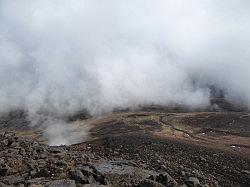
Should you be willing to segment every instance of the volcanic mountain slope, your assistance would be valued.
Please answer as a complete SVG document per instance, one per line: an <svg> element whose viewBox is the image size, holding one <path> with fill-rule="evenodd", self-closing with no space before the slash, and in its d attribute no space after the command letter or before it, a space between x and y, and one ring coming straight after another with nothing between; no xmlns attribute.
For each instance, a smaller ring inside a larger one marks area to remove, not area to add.
<svg viewBox="0 0 250 187"><path fill-rule="evenodd" d="M2 134L1 145L1 185L9 184L30 186L34 184L48 186L52 185L81 186L85 185L134 186L250 186L250 114L246 112L201 112L181 113L157 112L120 112L105 116L86 119L80 118L71 119L67 125L69 130L67 139L73 138L83 129L89 129L88 137L86 141L68 146L51 147L46 145L46 138L40 136L47 130L39 129L30 129L24 115L13 114L8 117L2 118L0 125L3 131L14 130L16 134L12 136ZM22 124L21 128L16 128L15 119ZM12 182L13 177L19 179Z"/></svg>

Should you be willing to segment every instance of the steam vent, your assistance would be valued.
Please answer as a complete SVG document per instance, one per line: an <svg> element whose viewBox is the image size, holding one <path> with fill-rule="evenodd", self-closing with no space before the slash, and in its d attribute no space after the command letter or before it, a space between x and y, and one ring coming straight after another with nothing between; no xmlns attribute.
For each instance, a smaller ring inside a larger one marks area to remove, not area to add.
<svg viewBox="0 0 250 187"><path fill-rule="evenodd" d="M0 187L182 187L250 187L250 25L250 1L246 0L130 0L123 1L113 0L106 1L92 0L36 0L0 1Z"/></svg>

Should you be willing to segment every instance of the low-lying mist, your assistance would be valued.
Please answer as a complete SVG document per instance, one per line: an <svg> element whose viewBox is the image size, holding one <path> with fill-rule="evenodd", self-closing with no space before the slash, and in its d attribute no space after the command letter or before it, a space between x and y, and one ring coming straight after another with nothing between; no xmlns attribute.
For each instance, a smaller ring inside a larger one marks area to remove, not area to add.
<svg viewBox="0 0 250 187"><path fill-rule="evenodd" d="M179 104L194 108L207 107L210 103L210 85L223 90L225 98L244 105L250 108L250 2L246 0L189 0L137 0L119 1L111 0L107 1L87 0L23 0L19 1L0 1L0 112L21 109L28 111L31 117L44 113L60 116L71 115L83 109L88 110L93 116L112 111L115 108L122 108L135 107L139 105L162 105Z"/></svg>

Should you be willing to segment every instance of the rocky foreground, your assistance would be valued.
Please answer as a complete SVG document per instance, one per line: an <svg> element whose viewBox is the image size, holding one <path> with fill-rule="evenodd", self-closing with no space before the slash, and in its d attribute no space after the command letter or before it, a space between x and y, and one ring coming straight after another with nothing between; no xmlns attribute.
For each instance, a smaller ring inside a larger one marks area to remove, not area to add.
<svg viewBox="0 0 250 187"><path fill-rule="evenodd" d="M131 171L137 170L137 177L142 179L132 186L176 186L177 182L166 172L158 173L154 171L144 170L137 168L135 163L125 161L117 162L104 162L102 167L95 167L88 156L73 150L69 147L63 146L53 147L42 144L16 136L13 132L9 133L5 133L0 135L0 187L15 186L27 186L40 187L44 186L51 187L58 187L63 186L67 187L82 186L112 186L111 181L108 181L102 171L106 171L108 169L114 169L114 167L124 173L128 173ZM196 186L199 184L199 180L195 178L190 178L188 182ZM133 185L128 183L127 185Z"/></svg>
<svg viewBox="0 0 250 187"><path fill-rule="evenodd" d="M120 113L98 118L79 119L72 123L67 124L69 129L74 129L68 136L78 135L86 124L89 130L89 137L87 141L69 146L49 146L40 136L41 131L29 130L22 114L4 118L0 122L0 186L27 186L40 187L44 186L57 187L62 186L66 187L83 186L113 186L156 187L173 186L180 187L205 186L250 186L250 117L249 113L239 112L235 113L227 112L175 113L155 112L140 112L136 113ZM16 127L18 123L22 124L20 130ZM16 131L7 131L9 129Z"/></svg>
<svg viewBox="0 0 250 187"><path fill-rule="evenodd" d="M87 184L91 183L102 184L107 184L105 177L98 173L96 169L88 162L88 157L84 155L81 155L76 152L72 151L67 147L63 146L56 147L52 147L29 140L18 137L13 133L5 133L0 135L0 177L0 186L54 186L76 186L76 184Z"/></svg>

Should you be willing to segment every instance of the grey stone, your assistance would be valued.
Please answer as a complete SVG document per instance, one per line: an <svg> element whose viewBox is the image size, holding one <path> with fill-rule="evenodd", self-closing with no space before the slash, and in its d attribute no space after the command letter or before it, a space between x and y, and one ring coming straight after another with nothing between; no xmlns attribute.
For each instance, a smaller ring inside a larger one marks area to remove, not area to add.
<svg viewBox="0 0 250 187"><path fill-rule="evenodd" d="M46 181L45 178L41 177L43 178L36 178L25 181L26 186L31 186L34 185L32 186L39 185L44 182L49 182L48 180Z"/></svg>
<svg viewBox="0 0 250 187"><path fill-rule="evenodd" d="M189 186L196 187L200 185L200 183L199 179L198 179L195 177L189 177L187 181L186 182L187 185Z"/></svg>
<svg viewBox="0 0 250 187"><path fill-rule="evenodd" d="M241 173L243 174L250 175L250 171L248 170L242 170Z"/></svg>
<svg viewBox="0 0 250 187"><path fill-rule="evenodd" d="M2 145L7 146L9 143L8 139L6 139L2 141Z"/></svg>
<svg viewBox="0 0 250 187"><path fill-rule="evenodd" d="M178 187L189 187L185 184L183 184Z"/></svg>
<svg viewBox="0 0 250 187"><path fill-rule="evenodd" d="M0 158L0 166L4 165L5 164L5 160L2 158Z"/></svg>
<svg viewBox="0 0 250 187"><path fill-rule="evenodd" d="M33 184L29 185L29 187L44 187L44 185L40 184Z"/></svg>
<svg viewBox="0 0 250 187"><path fill-rule="evenodd" d="M96 174L97 172L97 171L93 166L89 165L84 165L86 166L82 166L80 169L83 174L88 176L92 174Z"/></svg>
<svg viewBox="0 0 250 187"><path fill-rule="evenodd" d="M30 172L30 176L33 177L37 174L36 170L31 170Z"/></svg>
<svg viewBox="0 0 250 187"><path fill-rule="evenodd" d="M49 182L45 184L45 187L76 187L76 184L74 180L71 180L63 179L61 180L56 180Z"/></svg>
<svg viewBox="0 0 250 187"><path fill-rule="evenodd" d="M20 176L11 175L6 177L5 178L3 181L5 184L18 184L22 182L24 182L23 178Z"/></svg>
<svg viewBox="0 0 250 187"><path fill-rule="evenodd" d="M0 183L0 187L13 187L13 185L7 185L1 182Z"/></svg>
<svg viewBox="0 0 250 187"><path fill-rule="evenodd" d="M204 157L200 156L200 161L205 162L207 161Z"/></svg>
<svg viewBox="0 0 250 187"><path fill-rule="evenodd" d="M6 164L7 174L8 175L14 175L14 174L18 172L16 170L12 168L7 165Z"/></svg>
<svg viewBox="0 0 250 187"><path fill-rule="evenodd" d="M144 180L140 182L139 181L138 187L164 187L166 186L161 184L161 183L147 179Z"/></svg>
<svg viewBox="0 0 250 187"><path fill-rule="evenodd" d="M111 185L102 185L95 183L91 184L77 184L76 187L114 187Z"/></svg>
<svg viewBox="0 0 250 187"><path fill-rule="evenodd" d="M167 167L165 165L161 165L161 169L165 171L167 171Z"/></svg>
<svg viewBox="0 0 250 187"><path fill-rule="evenodd" d="M202 175L200 171L196 170L194 170L193 173L196 177L201 177Z"/></svg>

